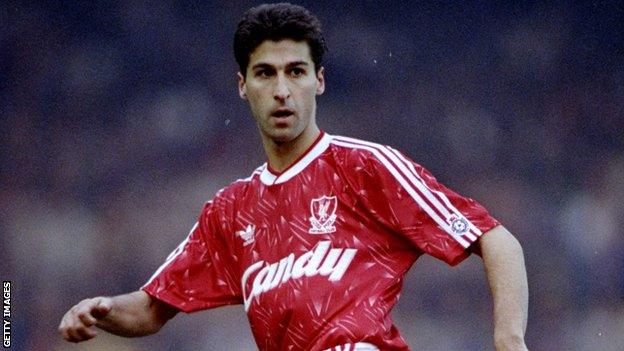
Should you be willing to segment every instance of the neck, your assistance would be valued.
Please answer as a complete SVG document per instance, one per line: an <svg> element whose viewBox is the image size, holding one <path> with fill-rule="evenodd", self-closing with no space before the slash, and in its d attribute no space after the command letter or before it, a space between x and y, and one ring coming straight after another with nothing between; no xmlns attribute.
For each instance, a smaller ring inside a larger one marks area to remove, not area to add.
<svg viewBox="0 0 624 351"><path fill-rule="evenodd" d="M281 172L288 168L293 163L312 145L321 132L315 124L314 126L305 130L298 136L292 140L284 142L277 142L267 137L263 137L263 145L268 158L269 165L274 171Z"/></svg>

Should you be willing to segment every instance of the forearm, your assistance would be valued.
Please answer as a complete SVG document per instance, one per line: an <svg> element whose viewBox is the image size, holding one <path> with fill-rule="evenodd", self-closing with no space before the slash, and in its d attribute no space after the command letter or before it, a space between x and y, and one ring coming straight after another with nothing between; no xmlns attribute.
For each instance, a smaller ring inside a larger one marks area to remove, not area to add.
<svg viewBox="0 0 624 351"><path fill-rule="evenodd" d="M169 309L168 311L162 311L162 303L152 299L144 291L138 291L128 294L110 297L112 307L109 313L103 318L96 323L97 327L117 335L128 337L135 337L148 335L156 332L165 324L167 320L175 315L175 311Z"/></svg>
<svg viewBox="0 0 624 351"><path fill-rule="evenodd" d="M494 340L497 350L509 350L513 349L524 350L524 335L526 330L528 310L528 285L522 248L518 241L503 226L499 226L484 235L480 242L480 247L486 273L492 295L494 308L493 312L494 332Z"/></svg>

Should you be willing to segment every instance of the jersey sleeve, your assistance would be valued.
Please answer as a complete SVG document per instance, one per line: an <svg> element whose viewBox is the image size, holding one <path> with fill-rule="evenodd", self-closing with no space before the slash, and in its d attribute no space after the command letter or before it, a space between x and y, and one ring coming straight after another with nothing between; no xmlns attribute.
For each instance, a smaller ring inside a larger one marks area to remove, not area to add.
<svg viewBox="0 0 624 351"><path fill-rule="evenodd" d="M171 305L185 312L190 312L212 308L224 305L242 303L239 285L227 246L221 234L222 229L222 217L213 202L209 202L205 206L198 221L193 227L189 234L169 256L166 260L141 289L150 295Z"/></svg>
<svg viewBox="0 0 624 351"><path fill-rule="evenodd" d="M456 265L470 255L470 247L481 235L500 223L481 205L472 199L461 196L438 182L434 176L424 168L393 148L375 144L367 145L367 157L358 161L363 165L356 168L354 175L360 197L374 217L400 235L404 236L419 250L444 261L451 265Z"/></svg>

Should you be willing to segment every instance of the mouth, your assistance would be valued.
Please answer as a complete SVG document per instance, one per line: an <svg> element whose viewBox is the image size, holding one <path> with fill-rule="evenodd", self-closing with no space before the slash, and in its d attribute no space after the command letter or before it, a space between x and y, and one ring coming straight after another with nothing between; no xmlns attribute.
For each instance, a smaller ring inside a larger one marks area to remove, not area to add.
<svg viewBox="0 0 624 351"><path fill-rule="evenodd" d="M271 116L278 119L278 120L285 119L294 115L294 111L292 109L286 108L279 108L271 113Z"/></svg>

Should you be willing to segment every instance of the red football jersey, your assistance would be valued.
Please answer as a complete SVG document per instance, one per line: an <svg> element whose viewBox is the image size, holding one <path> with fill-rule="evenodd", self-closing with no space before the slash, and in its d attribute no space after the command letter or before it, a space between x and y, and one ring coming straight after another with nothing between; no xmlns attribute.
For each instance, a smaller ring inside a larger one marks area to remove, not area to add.
<svg viewBox="0 0 624 351"><path fill-rule="evenodd" d="M322 132L312 146L291 166L279 174L265 164L257 169L249 178L237 181L220 191L204 207L197 223L186 238L142 288L147 293L185 312L190 312L231 304L244 304L259 350L408 350L407 346L391 319L390 312L400 296L404 274L421 254L426 253L455 266L469 255L467 249L482 234L498 224L481 205L471 199L462 197L443 186L426 170L393 148L346 137L332 136Z"/></svg>

